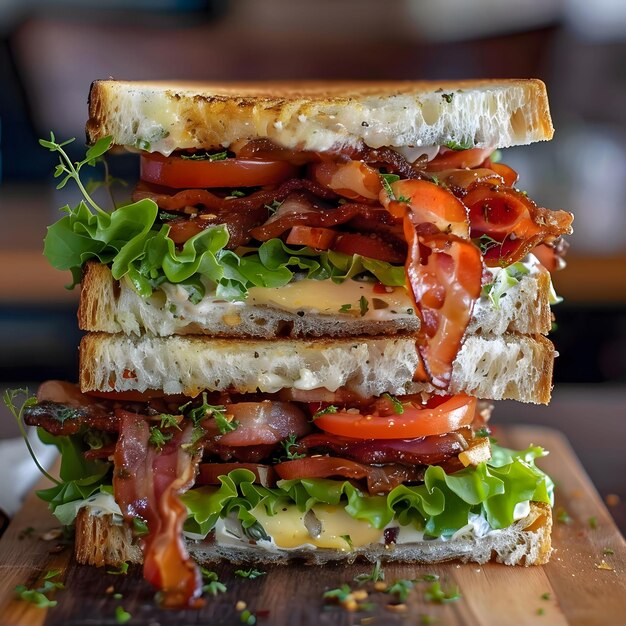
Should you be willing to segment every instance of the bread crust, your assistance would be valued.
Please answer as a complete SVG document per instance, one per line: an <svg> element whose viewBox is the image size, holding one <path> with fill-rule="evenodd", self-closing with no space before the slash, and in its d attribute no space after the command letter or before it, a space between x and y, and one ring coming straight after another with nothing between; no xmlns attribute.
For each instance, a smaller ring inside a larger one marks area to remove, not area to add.
<svg viewBox="0 0 626 626"><path fill-rule="evenodd" d="M333 148L354 147L363 143L374 148L443 145L449 142L484 147L505 147L552 139L553 131L545 85L538 79L412 82L278 82L256 83L200 83L144 82L103 80L92 83L89 99L89 119L86 126L87 140L92 143L105 136L111 135L115 144L168 154L177 149L206 149L230 146L236 140L248 138L267 138L290 149L324 151Z"/></svg>
<svg viewBox="0 0 626 626"><path fill-rule="evenodd" d="M442 393L430 385L412 382L420 361L415 335L304 340L217 339L200 336L174 336L163 338L144 335L136 337L117 334L89 333L82 338L80 349L80 384L83 392L161 389L167 394L182 394L195 396L204 390L274 393L284 388L307 389L325 388L332 391L343 387L365 397L378 396L386 392L398 395L421 392ZM513 399L525 402L547 403L550 397L554 347L546 337L507 334L497 337L468 335L453 365L452 381L448 393L466 392L483 399Z"/></svg>
<svg viewBox="0 0 626 626"><path fill-rule="evenodd" d="M358 559L426 563L432 563L456 560L484 563L491 560L509 565L541 565L547 563L552 552L551 541L552 509L545 503L532 502L527 516L495 536L478 539L463 539L445 542L433 540L397 545L392 548L377 543L350 551L341 551L326 549L288 551L279 549L273 552L245 544L238 546L219 546L212 540L200 542L188 540L188 549L193 558L201 564L205 564L225 559L233 563L287 563L295 558L303 558L316 564L342 560L352 562ZM101 566L118 566L121 562L142 563L142 555L129 530L112 524L110 515L95 517L82 508L77 517L75 555L79 563ZM126 529L123 535L119 534L121 528Z"/></svg>

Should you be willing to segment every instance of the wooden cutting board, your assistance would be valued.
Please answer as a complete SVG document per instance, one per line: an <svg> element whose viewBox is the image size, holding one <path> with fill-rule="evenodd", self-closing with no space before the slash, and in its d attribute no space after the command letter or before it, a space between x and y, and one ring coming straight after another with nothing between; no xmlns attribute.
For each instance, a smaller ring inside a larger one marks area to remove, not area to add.
<svg viewBox="0 0 626 626"><path fill-rule="evenodd" d="M0 623L4 625L72 625L118 624L116 606L133 615L127 624L147 626L218 625L242 625L242 614L234 606L241 600L256 614L258 626L372 624L376 625L433 623L439 625L488 626L522 626L528 624L543 626L581 626L626 624L626 543L563 435L549 429L517 426L495 433L502 444L522 449L532 442L546 447L552 454L539 463L557 482L556 511L568 511L571 523L555 522L553 536L554 553L549 564L542 567L511 567L490 563L485 565L448 563L435 566L391 565L384 566L386 583L401 579L413 579L426 574L438 574L445 588L457 584L462 596L457 602L440 605L424 600L427 583L418 583L410 593L403 612L392 611L386 606L393 597L382 593L371 593L368 599L374 606L367 612L349 612L337 606L324 606L322 592L351 581L355 575L372 571L369 564L318 567L299 564L266 568L267 574L252 581L234 576L234 567L227 563L215 568L228 591L209 601L201 611L162 611L155 606L153 590L141 579L140 568L132 568L128 576L107 575L104 570L75 564L69 548L53 553L58 542L40 540L41 534L57 525L44 504L31 494L0 540ZM19 584L34 585L47 570L60 568L67 588L56 592L57 607L42 610L14 597L14 587ZM36 529L31 535L23 536L27 527ZM110 588L124 597L115 600Z"/></svg>

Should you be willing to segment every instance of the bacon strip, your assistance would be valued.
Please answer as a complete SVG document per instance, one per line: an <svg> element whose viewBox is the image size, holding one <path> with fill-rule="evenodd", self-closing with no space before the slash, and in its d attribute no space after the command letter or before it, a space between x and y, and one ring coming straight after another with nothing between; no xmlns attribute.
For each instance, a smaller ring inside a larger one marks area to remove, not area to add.
<svg viewBox="0 0 626 626"><path fill-rule="evenodd" d="M198 607L202 587L199 569L191 560L186 549L182 535L182 528L188 512L177 496L193 485L199 461L199 455L193 455L181 447L191 441L193 425L189 424L181 431L175 429L171 431L172 437L160 451L149 445L150 429L147 420L139 414L118 410L118 415L121 420L120 434L114 456L115 467L113 484L116 501L129 521L138 516L146 520L149 532L144 542L144 577L162 592L162 605L171 608Z"/></svg>
<svg viewBox="0 0 626 626"><path fill-rule="evenodd" d="M485 261L488 266L507 266L522 259L538 245L542 243L551 243L559 237L572 232L573 214L560 210L556 211L539 207L523 193L514 189L505 187L494 187L488 184L476 184L465 197L464 202L470 211L471 237L476 238L486 235L494 241L485 245Z"/></svg>

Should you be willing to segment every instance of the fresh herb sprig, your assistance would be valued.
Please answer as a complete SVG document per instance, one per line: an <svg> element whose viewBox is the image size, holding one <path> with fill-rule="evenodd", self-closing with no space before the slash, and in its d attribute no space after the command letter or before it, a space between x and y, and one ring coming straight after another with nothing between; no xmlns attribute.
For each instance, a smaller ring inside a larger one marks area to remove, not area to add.
<svg viewBox="0 0 626 626"><path fill-rule="evenodd" d="M385 575L384 571L382 569L380 560L377 560L371 572L358 575L353 578L354 582L358 583L359 585L363 585L370 582L374 583L384 581Z"/></svg>
<svg viewBox="0 0 626 626"><path fill-rule="evenodd" d="M303 458L307 455L293 450L294 447L297 447L297 438L295 434L290 434L287 438L281 442L281 444L285 451L286 458L289 460L294 460Z"/></svg>
<svg viewBox="0 0 626 626"><path fill-rule="evenodd" d="M18 426L20 433L24 440L30 455L39 471L57 486L61 486L63 484L48 473L38 460L29 441L23 419L23 415L26 408L33 406L37 403L37 398L31 394L27 388L20 388L18 389L6 389L3 395L3 400L10 412L14 417ZM20 408L16 407L15 400L22 395L24 399Z"/></svg>

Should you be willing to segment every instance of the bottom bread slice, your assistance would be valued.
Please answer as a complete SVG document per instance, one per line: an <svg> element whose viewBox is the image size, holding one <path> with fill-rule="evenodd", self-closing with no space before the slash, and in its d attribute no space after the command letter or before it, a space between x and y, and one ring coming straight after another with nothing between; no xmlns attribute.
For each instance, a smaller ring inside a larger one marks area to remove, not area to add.
<svg viewBox="0 0 626 626"><path fill-rule="evenodd" d="M213 532L206 541L187 540L188 549L194 560L202 564L225 560L235 564L246 563L277 563L284 564L294 559L302 559L319 565L333 561L353 562L358 559L421 563L434 563L455 560L466 562L486 563L491 560L508 565L539 565L547 563L552 551L551 543L552 511L547 504L531 502L529 514L504 529L492 531L481 537L467 536L447 540L431 539L399 544L388 544L374 543L349 550L305 547L294 549L275 548L271 550L247 543L225 545L216 541ZM116 566L125 561L136 563L142 563L141 551L127 526L113 525L111 515L93 515L82 509L76 521L76 560L83 564Z"/></svg>

